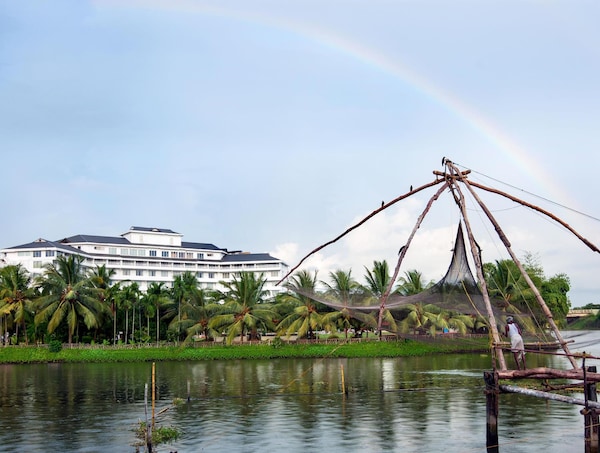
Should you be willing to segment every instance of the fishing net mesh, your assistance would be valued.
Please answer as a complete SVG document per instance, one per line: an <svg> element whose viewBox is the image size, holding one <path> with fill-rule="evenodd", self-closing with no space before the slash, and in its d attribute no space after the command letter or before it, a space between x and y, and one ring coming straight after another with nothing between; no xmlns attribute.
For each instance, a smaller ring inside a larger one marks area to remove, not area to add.
<svg viewBox="0 0 600 453"><path fill-rule="evenodd" d="M427 289L417 294L407 295L402 295L396 292L391 293L385 303L385 308L391 312L395 319L400 320L408 305L433 305L447 312L477 317L488 318L488 312L482 292L474 277L469 265L462 228L459 224L451 261L447 271L443 278ZM338 310L346 310L359 319L365 319L364 313L376 312L380 309L381 299L372 295L367 291L358 290L341 295L333 292L308 291L294 288L295 292L299 293L315 301ZM490 297L490 305L499 322L506 314L506 304L502 299ZM523 318L529 316L522 313Z"/></svg>

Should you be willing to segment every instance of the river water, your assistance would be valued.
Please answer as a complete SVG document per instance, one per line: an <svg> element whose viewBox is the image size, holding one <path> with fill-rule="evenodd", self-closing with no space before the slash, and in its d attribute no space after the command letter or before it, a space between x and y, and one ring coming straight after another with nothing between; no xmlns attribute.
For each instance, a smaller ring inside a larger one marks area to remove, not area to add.
<svg viewBox="0 0 600 453"><path fill-rule="evenodd" d="M188 362L160 362L156 364L157 398L158 426L173 426L183 433L176 442L154 448L160 452L314 452L421 452L434 451L457 452L484 452L486 419L483 372L491 368L490 354L445 354L418 358L393 358ZM134 452L134 429L144 417L144 386L151 383L151 363L138 364L78 364L0 365L0 452ZM584 448L582 407L513 394L500 396L499 440L501 452L546 453L582 452ZM600 356L600 332L565 332L565 337L577 340L570 349ZM546 366L569 369L570 365L563 356L528 354L528 367ZM348 390L347 396L342 393L342 374ZM185 401L181 404L173 404L178 397ZM589 358L585 365L596 365ZM186 403L189 383L190 399Z"/></svg>

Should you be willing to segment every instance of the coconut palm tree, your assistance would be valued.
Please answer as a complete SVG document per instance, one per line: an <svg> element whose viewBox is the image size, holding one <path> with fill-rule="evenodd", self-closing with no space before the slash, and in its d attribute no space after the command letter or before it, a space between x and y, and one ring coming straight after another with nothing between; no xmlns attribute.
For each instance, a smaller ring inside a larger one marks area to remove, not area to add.
<svg viewBox="0 0 600 453"><path fill-rule="evenodd" d="M365 277L367 284L365 288L375 298L381 302L381 300L391 282L391 277L387 261L373 261L373 267L371 270L365 267L366 272ZM389 309L385 308L381 311L381 316L377 313L376 325L380 339L382 336L381 324L384 322L389 325L390 331L397 332L397 326L396 321Z"/></svg>
<svg viewBox="0 0 600 453"><path fill-rule="evenodd" d="M435 282L425 282L423 279L422 273L415 269L406 271L404 276L399 278L399 283L396 288L395 292L403 296L414 295L419 293L431 287Z"/></svg>
<svg viewBox="0 0 600 453"><path fill-rule="evenodd" d="M414 304L407 304L402 308L409 311L407 315L400 323L400 330L403 332L407 332L412 329L415 333L428 331L432 334L436 334L436 329L443 329L447 324L445 320L443 311L435 305L429 304L416 303Z"/></svg>
<svg viewBox="0 0 600 453"><path fill-rule="evenodd" d="M172 301L169 296L170 291L166 288L162 282L154 282L149 285L144 297L147 303L148 307L153 307L153 311L156 318L156 339L157 345L160 341L160 308L168 305L172 303Z"/></svg>
<svg viewBox="0 0 600 453"><path fill-rule="evenodd" d="M327 313L323 316L323 321L324 325L335 326L343 329L346 338L348 338L348 330L353 327L353 319L366 318L360 313L352 310L352 302L357 299L364 299L365 295L362 286L355 280L351 277L351 271L336 270L335 272L330 272L329 276L332 283L322 281L326 288L325 297L335 302L343 307L335 311ZM361 319L362 323L366 321Z"/></svg>
<svg viewBox="0 0 600 453"><path fill-rule="evenodd" d="M88 272L88 277L92 286L98 290L96 294L99 300L103 304L110 308L105 314L112 315L113 319L113 325L115 326L116 317L115 314L115 306L114 297L112 301L111 298L112 294L109 290L112 283L111 279L114 275L116 271L113 269L108 269L105 265L97 266Z"/></svg>
<svg viewBox="0 0 600 453"><path fill-rule="evenodd" d="M17 327L16 335L18 340L19 334L19 326L21 326L25 336L25 341L28 345L28 337L26 327L26 320L33 314L33 300L35 296L35 291L31 286L31 279L26 269L19 264L15 265L10 265L0 269L0 300L3 304L0 308L0 315L5 316L10 315Z"/></svg>
<svg viewBox="0 0 600 453"><path fill-rule="evenodd" d="M262 274L257 277L253 272L242 272L230 281L220 283L225 287L225 291L218 292L217 296L222 303L217 313L209 323L209 327L219 332L225 329L227 333L227 343L231 344L234 338L239 335L243 343L244 337L248 332L250 339L258 338L258 329L275 330L273 320L277 315L276 311L265 301L266 294L264 287L266 280Z"/></svg>
<svg viewBox="0 0 600 453"><path fill-rule="evenodd" d="M88 329L97 328L102 315L106 310L106 306L99 301L97 295L97 290L93 288L83 266L83 257L75 255L59 256L54 263L46 265L44 275L35 283L41 289L41 295L36 303L37 311L35 318L36 325L41 323L48 322L47 331L52 334L62 322L66 319L68 330L68 341L70 345L80 318Z"/></svg>
<svg viewBox="0 0 600 453"><path fill-rule="evenodd" d="M286 285L289 292L281 296L281 301L286 304L290 304L295 307L291 313L280 321L277 329L279 333L287 335L288 339L292 333L297 333L298 338L304 338L313 339L316 337L315 332L323 326L323 314L319 313L319 304L307 295L315 293L317 281L317 272L311 273L305 270L301 270L290 278L290 282Z"/></svg>
<svg viewBox="0 0 600 453"><path fill-rule="evenodd" d="M174 280L171 292L171 296L175 304L167 313L165 317L172 319L169 328L172 329L176 329L177 335L177 341L181 340L182 328L181 329L182 309L187 303L189 305L195 297L195 292L198 291L198 282L196 276L192 273L187 271L182 274L176 276Z"/></svg>
<svg viewBox="0 0 600 453"><path fill-rule="evenodd" d="M182 307L182 318L180 322L180 328L186 331L187 335L185 341L190 342L198 335L202 335L207 340L213 340L219 333L210 328L209 324L214 314L219 311L220 305L213 302L212 293L199 288L191 294L191 298L188 303Z"/></svg>
<svg viewBox="0 0 600 453"><path fill-rule="evenodd" d="M126 319L125 322L125 341L126 343L134 339L135 333L135 308L137 307L141 293L137 282L133 282L126 286L121 287L117 295L117 306L125 310ZM129 333L129 309L132 309L132 325L131 336Z"/></svg>

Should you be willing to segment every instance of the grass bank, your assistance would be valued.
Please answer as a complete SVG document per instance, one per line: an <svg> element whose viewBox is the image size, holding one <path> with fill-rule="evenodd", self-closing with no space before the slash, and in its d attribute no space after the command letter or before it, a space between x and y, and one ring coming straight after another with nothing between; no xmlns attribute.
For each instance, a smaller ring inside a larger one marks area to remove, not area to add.
<svg viewBox="0 0 600 453"><path fill-rule="evenodd" d="M457 338L449 340L438 340L425 342L415 341L377 341L326 343L306 343L302 344L284 343L276 346L268 344L195 346L148 346L132 348L113 347L109 346L64 348L57 352L51 352L47 347L21 346L12 346L0 348L0 363L7 364L42 363L62 362L67 363L132 362L159 361L235 360L248 359L298 358L344 357L348 358L363 357L403 357L442 353L479 352L489 350L488 339L462 339Z"/></svg>

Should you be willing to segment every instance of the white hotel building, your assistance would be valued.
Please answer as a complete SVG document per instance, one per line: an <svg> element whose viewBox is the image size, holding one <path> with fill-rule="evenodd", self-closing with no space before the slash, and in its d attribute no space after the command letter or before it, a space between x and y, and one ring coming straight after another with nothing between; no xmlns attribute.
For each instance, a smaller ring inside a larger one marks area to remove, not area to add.
<svg viewBox="0 0 600 453"><path fill-rule="evenodd" d="M124 281L137 282L141 290L146 290L151 282L164 282L166 287L171 287L175 277L188 271L196 275L200 287L208 289L224 289L219 281L231 281L233 276L243 271L262 274L266 281L264 289L272 296L283 289L275 284L287 273L288 267L284 262L265 253L232 252L209 243L182 242L183 235L168 229L140 227L133 227L119 237L87 235L78 235L55 241L40 239L33 242L0 250L0 267L20 263L33 277L43 274L45 264L52 263L58 255L81 255L84 259L83 264L90 269L103 265L115 271L111 280L115 283Z"/></svg>

